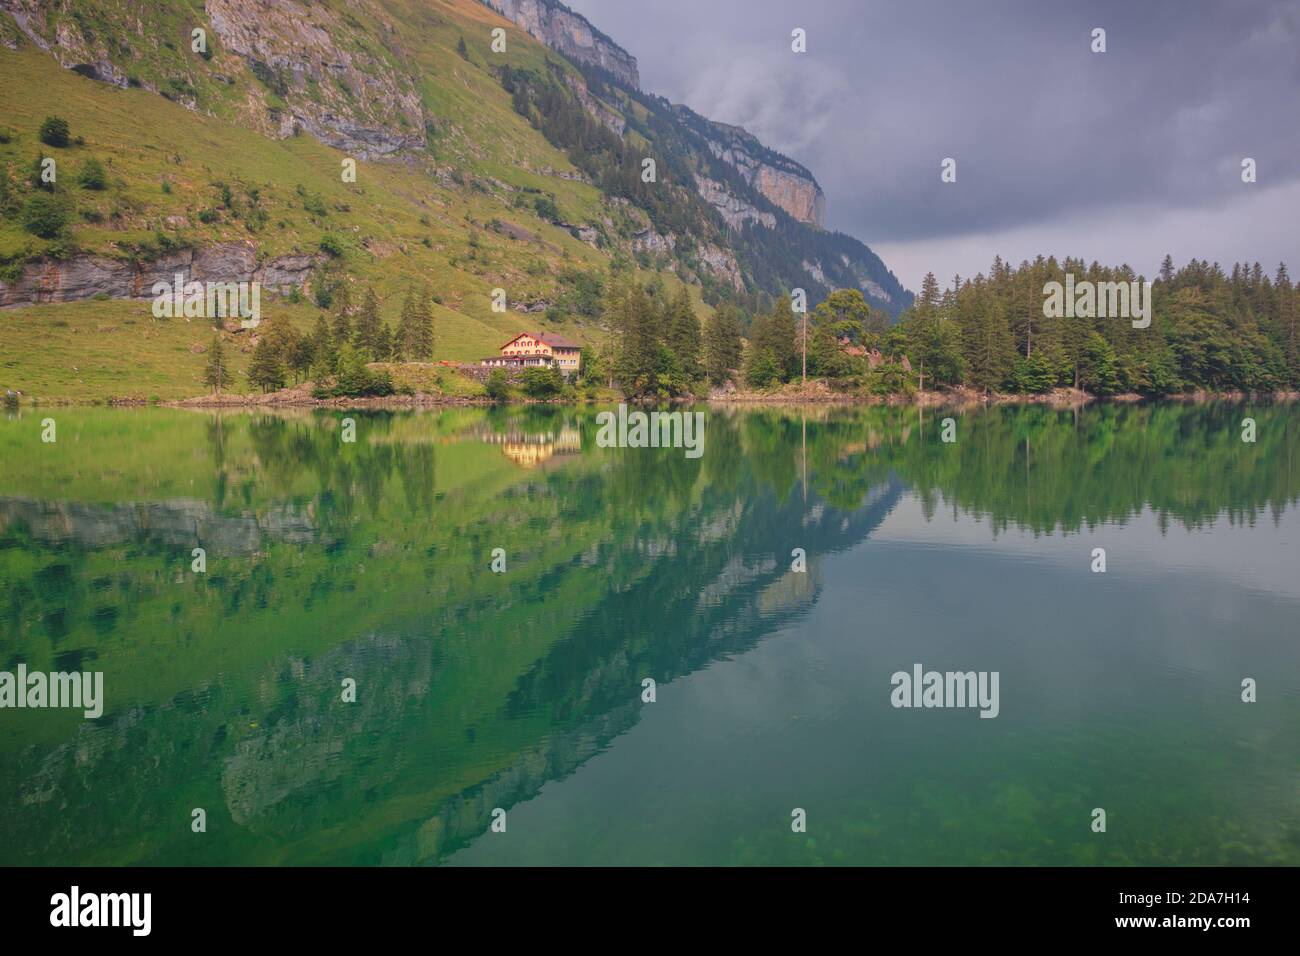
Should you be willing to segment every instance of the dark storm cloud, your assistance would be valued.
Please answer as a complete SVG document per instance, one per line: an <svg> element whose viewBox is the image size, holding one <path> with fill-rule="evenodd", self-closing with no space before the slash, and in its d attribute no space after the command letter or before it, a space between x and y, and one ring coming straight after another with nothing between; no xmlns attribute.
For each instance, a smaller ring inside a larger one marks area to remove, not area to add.
<svg viewBox="0 0 1300 956"><path fill-rule="evenodd" d="M829 224L873 243L931 242L1102 219L1121 213L1154 223L1161 215L1229 205L1300 178L1300 0L1070 2L889 2L741 0L569 0L569 4L639 57L644 87L716 119L739 124L812 169L827 193ZM1239 163L1248 156L1258 160L1259 184L1243 187ZM790 53L790 29L807 29L808 53ZM939 182L942 158L958 159L957 184ZM1107 53L1090 52L1092 28L1107 30ZM1296 208L1275 211L1295 219Z"/></svg>

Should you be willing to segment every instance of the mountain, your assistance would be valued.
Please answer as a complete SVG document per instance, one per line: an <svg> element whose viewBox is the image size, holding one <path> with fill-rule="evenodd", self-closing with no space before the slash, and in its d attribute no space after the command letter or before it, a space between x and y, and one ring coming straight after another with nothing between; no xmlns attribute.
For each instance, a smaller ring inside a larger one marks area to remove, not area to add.
<svg viewBox="0 0 1300 956"><path fill-rule="evenodd" d="M488 5L523 29L531 36L563 55L575 64L600 68L631 88L639 88L639 77L636 58L590 24L585 18L560 3L549 0L489 0Z"/></svg>
<svg viewBox="0 0 1300 956"><path fill-rule="evenodd" d="M629 124L651 144L673 152L689 171L688 181L733 232L743 234L749 225L762 227L775 235L731 238L743 266L749 266L759 286L772 290L772 279L788 288L806 286L813 295L841 287L854 287L895 315L911 303L911 296L868 247L847 235L823 232L826 199L822 189L809 169L769 148L742 128L706 119L687 107L640 91L635 58L557 0L481 0L552 49L569 57L583 71L587 86L575 93L591 114L621 136ZM783 245L801 253L782 262L776 252ZM777 220L782 212L794 223Z"/></svg>
<svg viewBox="0 0 1300 956"><path fill-rule="evenodd" d="M184 397L202 390L203 324L159 322L147 308L154 279L261 281L269 288L262 310L308 329L344 286L376 289L383 318L392 324L408 291L427 284L433 295L438 359L469 361L490 353L519 329L537 325L597 345L610 333L600 323L600 278L624 267L689 286L702 314L724 299L755 310L794 286L808 289L810 303L837 286L857 287L895 315L911 298L878 258L854 238L821 229L826 201L811 172L747 134L640 90L636 59L576 13L545 0L323 0L276 0L161 0L127 7L116 0L0 0L0 364L8 386L56 397ZM68 122L67 143L43 143L40 126L52 116ZM233 372L240 372L251 346L236 332ZM38 183L41 158L55 161L58 182ZM639 180L645 158L658 162L656 183ZM510 308L494 312L492 290L505 289ZM493 30L506 29L506 52L493 50ZM355 161L355 182L339 171Z"/></svg>

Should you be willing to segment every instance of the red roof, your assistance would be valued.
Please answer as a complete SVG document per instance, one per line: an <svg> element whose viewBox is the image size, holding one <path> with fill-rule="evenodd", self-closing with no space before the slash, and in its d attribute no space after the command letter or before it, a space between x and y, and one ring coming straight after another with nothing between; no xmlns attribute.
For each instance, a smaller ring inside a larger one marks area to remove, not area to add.
<svg viewBox="0 0 1300 956"><path fill-rule="evenodd" d="M519 338L524 335L528 335L537 340L554 348L567 349L581 349L582 345L563 336L551 333L522 332L500 347L503 349L514 343Z"/></svg>

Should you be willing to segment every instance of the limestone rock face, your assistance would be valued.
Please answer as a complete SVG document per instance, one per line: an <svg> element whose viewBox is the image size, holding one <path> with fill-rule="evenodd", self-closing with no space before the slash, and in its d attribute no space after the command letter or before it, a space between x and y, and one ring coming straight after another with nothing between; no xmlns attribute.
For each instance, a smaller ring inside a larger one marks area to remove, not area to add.
<svg viewBox="0 0 1300 956"><path fill-rule="evenodd" d="M147 263L137 263L95 256L76 256L66 260L46 260L25 264L21 281L10 287L0 281L0 308L49 302L79 301L101 295L116 299L152 298L154 284L160 282L172 285L178 272L183 281L258 282L267 290L282 292L303 287L318 257L307 255L289 255L257 262L255 249L250 243L226 243L195 250L183 250Z"/></svg>
<svg viewBox="0 0 1300 956"><path fill-rule="evenodd" d="M768 149L743 128L715 122L703 121L708 124L707 145L712 154L737 169L750 186L797 221L820 228L825 224L825 196L812 174L799 164ZM701 118L690 114L689 118L698 122ZM679 112L690 113L683 107L678 107Z"/></svg>
<svg viewBox="0 0 1300 956"><path fill-rule="evenodd" d="M699 249L699 259L715 274L724 279L738 292L743 290L743 282L737 260L731 252L710 244L706 244Z"/></svg>
<svg viewBox="0 0 1300 956"><path fill-rule="evenodd" d="M354 30L344 17L324 5L282 0L270 4L251 0L205 0L205 10L223 49L242 58L261 83L249 86L250 109L265 110L265 86L275 90L287 104L270 134L280 136L291 135L296 125L323 142L361 158L370 159L425 145L425 118L418 93L408 71L404 71L350 43ZM387 33L383 22L373 24L381 38Z"/></svg>
<svg viewBox="0 0 1300 956"><path fill-rule="evenodd" d="M265 135L284 139L299 129L358 158L371 159L426 146L426 119L417 87L418 70L390 42L394 29L377 6L366 11L367 20L389 57L367 52L371 38L331 6L299 0L206 0L202 6L212 50L220 51L209 68L241 72L236 84L244 97L238 108L239 122ZM9 14L29 41L49 52L64 66L92 79L127 88L130 50L156 46L155 27L146 17L122 18L116 47L98 31L84 28L79 19L52 15L49 8L60 6L39 0L0 0L0 10ZM146 81L142 85L194 111L211 106L197 102L194 89L183 84L160 89ZM224 72L211 73L229 86L233 79Z"/></svg>
<svg viewBox="0 0 1300 956"><path fill-rule="evenodd" d="M749 221L754 221L768 228L775 228L775 216L770 212L759 210L751 204L731 193L724 184L696 173L695 178L696 188L700 195L717 210L727 224L733 228L739 228Z"/></svg>
<svg viewBox="0 0 1300 956"><path fill-rule="evenodd" d="M639 76L636 59L591 25L584 17L548 0L487 0L488 4L536 39L572 60L599 67L630 87L639 89Z"/></svg>
<svg viewBox="0 0 1300 956"><path fill-rule="evenodd" d="M75 70L85 76L125 88L128 84L127 75L111 62L106 38L83 35L74 23L64 20L53 26L46 12L49 5L33 0L0 0L0 10L10 15L24 35L38 47L51 53L63 67Z"/></svg>
<svg viewBox="0 0 1300 956"><path fill-rule="evenodd" d="M666 236L660 234L650 227L634 235L632 241L633 251L655 254L660 253L671 254L675 248L676 243L674 237L670 235Z"/></svg>
<svg viewBox="0 0 1300 956"><path fill-rule="evenodd" d="M585 81L581 78L566 74L566 82L576 95L586 111L617 136L622 136L626 128L626 122L621 115L591 95Z"/></svg>
<svg viewBox="0 0 1300 956"><path fill-rule="evenodd" d="M792 172L761 164L755 168L752 183L765 197L800 222L821 227L825 217L825 196L815 181Z"/></svg>

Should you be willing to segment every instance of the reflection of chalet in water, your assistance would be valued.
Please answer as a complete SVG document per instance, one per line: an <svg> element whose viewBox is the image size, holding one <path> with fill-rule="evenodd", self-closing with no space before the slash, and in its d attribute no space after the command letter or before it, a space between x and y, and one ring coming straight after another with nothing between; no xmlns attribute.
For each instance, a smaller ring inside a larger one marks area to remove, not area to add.
<svg viewBox="0 0 1300 956"><path fill-rule="evenodd" d="M565 337L551 333L537 333L521 332L500 348L500 355L482 359L481 364L485 366L513 368L534 367L555 367L568 377L579 370L580 363L581 345Z"/></svg>
<svg viewBox="0 0 1300 956"><path fill-rule="evenodd" d="M487 431L480 434L482 440L489 443L502 445L503 454L516 463L525 467L534 467L556 456L571 455L581 453L580 431L566 424L558 432L528 433L513 431L502 433Z"/></svg>

